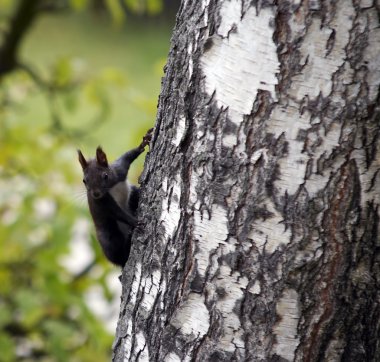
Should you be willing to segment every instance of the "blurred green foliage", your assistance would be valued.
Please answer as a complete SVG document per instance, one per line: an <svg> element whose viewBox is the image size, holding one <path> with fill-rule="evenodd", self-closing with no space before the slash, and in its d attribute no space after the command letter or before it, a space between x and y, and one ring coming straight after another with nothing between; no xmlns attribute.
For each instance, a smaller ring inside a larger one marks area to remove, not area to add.
<svg viewBox="0 0 380 362"><path fill-rule="evenodd" d="M109 320L119 304L117 269L106 261L94 237L81 180L81 173L75 150L81 148L87 156L92 156L96 145L102 144L112 159L138 143L145 131L153 125L164 59L168 50L171 24L154 21L142 23L125 14L124 6L132 11L154 14L162 9L162 1L112 0L105 1L69 0L70 8L37 19L31 32L27 34L20 50L22 66L0 78L0 346L0 361L106 361L110 359L113 336L110 328L106 329L104 320ZM6 29L8 17L15 8L15 1L0 0L1 26ZM144 157L133 171L132 181L136 182ZM94 11L95 2L105 7L100 14Z"/></svg>

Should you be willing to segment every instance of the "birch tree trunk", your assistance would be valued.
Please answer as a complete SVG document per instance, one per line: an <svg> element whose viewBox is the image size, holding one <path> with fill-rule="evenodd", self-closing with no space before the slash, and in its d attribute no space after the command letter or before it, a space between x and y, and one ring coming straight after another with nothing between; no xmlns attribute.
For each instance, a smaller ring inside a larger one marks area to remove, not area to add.
<svg viewBox="0 0 380 362"><path fill-rule="evenodd" d="M380 293L379 221L380 183L379 115L380 55L379 2L368 0L310 1L184 0L178 14L160 99L154 137L142 177L142 198L140 208L140 225L135 234L132 256L122 274L123 292L120 317L114 347L114 361L379 361Z"/></svg>

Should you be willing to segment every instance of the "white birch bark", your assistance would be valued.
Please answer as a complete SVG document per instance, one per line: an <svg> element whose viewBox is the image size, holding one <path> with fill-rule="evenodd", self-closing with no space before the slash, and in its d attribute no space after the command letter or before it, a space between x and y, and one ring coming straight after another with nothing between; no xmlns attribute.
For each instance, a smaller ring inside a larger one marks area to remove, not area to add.
<svg viewBox="0 0 380 362"><path fill-rule="evenodd" d="M123 296L114 352L114 361L380 361L379 334L380 320L379 291L380 115L380 51L379 4L372 1L307 1L184 0L178 15L161 94L152 148L142 178L143 192L140 210L140 226L135 235L132 256L123 273Z"/></svg>

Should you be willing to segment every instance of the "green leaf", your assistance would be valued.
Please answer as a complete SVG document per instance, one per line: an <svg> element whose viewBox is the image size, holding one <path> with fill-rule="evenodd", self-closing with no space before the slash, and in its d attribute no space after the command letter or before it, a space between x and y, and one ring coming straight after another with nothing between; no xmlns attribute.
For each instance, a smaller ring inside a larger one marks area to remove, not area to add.
<svg viewBox="0 0 380 362"><path fill-rule="evenodd" d="M8 293L12 290L11 276L10 269L0 268L0 295L5 295ZM1 323L1 312L0 313L0 325ZM1 311L1 307L0 310Z"/></svg>
<svg viewBox="0 0 380 362"><path fill-rule="evenodd" d="M78 108L78 100L79 102L78 95L74 92L69 92L63 96L64 103L66 110L70 112L71 113L75 113L75 112Z"/></svg>
<svg viewBox="0 0 380 362"><path fill-rule="evenodd" d="M69 2L71 7L75 10L77 11L81 11L85 9L87 6L89 1L87 0L70 0Z"/></svg>
<svg viewBox="0 0 380 362"><path fill-rule="evenodd" d="M14 2L11 0L0 0L0 9L3 10L8 10L12 4Z"/></svg>
<svg viewBox="0 0 380 362"><path fill-rule="evenodd" d="M7 335L3 333L0 333L0 361L13 361L15 356L14 352L15 348L13 340Z"/></svg>
<svg viewBox="0 0 380 362"><path fill-rule="evenodd" d="M147 10L148 14L153 15L155 15L161 12L163 7L162 0L147 0Z"/></svg>
<svg viewBox="0 0 380 362"><path fill-rule="evenodd" d="M108 67L103 69L101 73L101 77L107 84L121 86L125 86L126 82L126 77L124 73L120 70L115 68Z"/></svg>
<svg viewBox="0 0 380 362"><path fill-rule="evenodd" d="M71 62L69 58L62 58L57 61L53 70L53 77L54 83L58 86L63 86L68 85L71 81L73 77L73 68Z"/></svg>
<svg viewBox="0 0 380 362"><path fill-rule="evenodd" d="M43 305L43 300L41 296L31 291L32 290L22 289L16 293L17 312L19 313L21 323L25 325L27 328L31 328L33 326L41 319L44 314L44 310L40 306Z"/></svg>
<svg viewBox="0 0 380 362"><path fill-rule="evenodd" d="M106 5L112 17L113 21L115 25L119 26L124 22L125 18L124 10L123 9L119 2L119 0L106 0Z"/></svg>
<svg viewBox="0 0 380 362"><path fill-rule="evenodd" d="M0 302L0 328L12 321L13 315L12 317L12 313L9 307L9 306L2 302Z"/></svg>
<svg viewBox="0 0 380 362"><path fill-rule="evenodd" d="M143 5L141 0L124 0L125 5L132 11L137 13L139 12L141 13L142 11L142 7L145 5Z"/></svg>

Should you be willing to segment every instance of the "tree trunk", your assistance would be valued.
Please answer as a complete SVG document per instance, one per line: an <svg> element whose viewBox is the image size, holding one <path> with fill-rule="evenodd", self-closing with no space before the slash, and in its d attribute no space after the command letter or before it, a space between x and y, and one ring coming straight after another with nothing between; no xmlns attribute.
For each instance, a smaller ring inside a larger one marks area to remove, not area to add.
<svg viewBox="0 0 380 362"><path fill-rule="evenodd" d="M380 51L379 6L370 0L308 1L184 0L178 14L160 99L154 137L142 177L142 196L140 208L140 225L135 234L132 256L122 274L123 292L120 317L114 348L114 361L380 361L379 331L380 327L380 287L379 226L380 178L379 119Z"/></svg>

